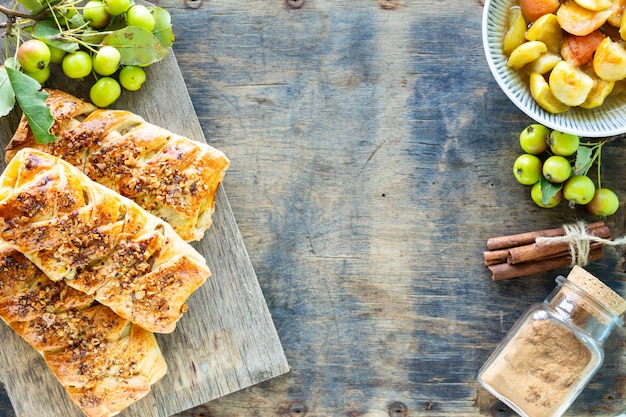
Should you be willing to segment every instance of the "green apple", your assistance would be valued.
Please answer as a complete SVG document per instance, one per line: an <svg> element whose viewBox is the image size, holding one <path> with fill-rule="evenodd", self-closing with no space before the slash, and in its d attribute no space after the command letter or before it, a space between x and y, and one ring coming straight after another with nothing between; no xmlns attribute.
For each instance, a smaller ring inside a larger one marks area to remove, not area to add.
<svg viewBox="0 0 626 417"><path fill-rule="evenodd" d="M142 68L138 66L129 65L124 67L120 70L119 77L119 81L122 87L128 90L132 91L136 91L140 89L146 79L146 73Z"/></svg>
<svg viewBox="0 0 626 417"><path fill-rule="evenodd" d="M17 51L17 59L25 72L34 73L43 70L50 62L51 55L50 50L47 44L37 39L30 39L20 45Z"/></svg>
<svg viewBox="0 0 626 417"><path fill-rule="evenodd" d="M563 195L562 190L553 195L545 205L543 199L543 195L541 185L541 181L539 181L533 185L531 189L531 198L539 207L548 208L552 208L558 205L562 201Z"/></svg>
<svg viewBox="0 0 626 417"><path fill-rule="evenodd" d="M109 23L110 17L109 13L107 12L105 4L99 0L90 0L83 6L83 15L84 19L88 22L91 27L100 29L105 27Z"/></svg>
<svg viewBox="0 0 626 417"><path fill-rule="evenodd" d="M62 60L66 53L67 52L63 50L52 45L48 44L49 49L51 54L50 63L59 64L61 64Z"/></svg>
<svg viewBox="0 0 626 417"><path fill-rule="evenodd" d="M108 106L115 102L119 97L121 93L121 87L116 79L109 77L102 77L95 83L93 85L90 90L90 98L93 104L99 107L103 108Z"/></svg>
<svg viewBox="0 0 626 417"><path fill-rule="evenodd" d="M78 50L78 51L66 54L63 59L61 64L62 70L69 78L78 79L85 77L91 73L92 69L92 58L88 53L82 50Z"/></svg>
<svg viewBox="0 0 626 417"><path fill-rule="evenodd" d="M154 29L155 25L155 21L154 17L150 11L146 6L140 4L136 4L131 6L126 13L126 19L128 26L135 26L140 27L150 32Z"/></svg>
<svg viewBox="0 0 626 417"><path fill-rule="evenodd" d="M553 183L563 183L570 177L572 169L570 162L562 156L554 155L549 157L544 161L542 169L543 176L549 181Z"/></svg>
<svg viewBox="0 0 626 417"><path fill-rule="evenodd" d="M555 130L551 132L548 138L547 142L553 154L563 156L570 156L574 154L578 150L580 142L580 137L576 135L566 133Z"/></svg>
<svg viewBox="0 0 626 417"><path fill-rule="evenodd" d="M538 155L547 150L548 146L548 142L547 142L550 132L548 128L540 124L531 124L521 131L519 139L521 148L527 153L535 155Z"/></svg>
<svg viewBox="0 0 626 417"><path fill-rule="evenodd" d="M121 54L117 48L109 45L103 45L95 54L92 59L93 70L100 75L107 76L111 75L116 72L120 64Z"/></svg>
<svg viewBox="0 0 626 417"><path fill-rule="evenodd" d="M612 215L618 210L620 202L615 192L607 188L600 188L595 191L594 198L585 206L589 213L595 216L599 216L604 217Z"/></svg>
<svg viewBox="0 0 626 417"><path fill-rule="evenodd" d="M563 190L563 198L570 202L570 205L576 205L574 204L585 205L591 201L595 194L596 188L592 179L585 175L573 175L564 183Z"/></svg>
<svg viewBox="0 0 626 417"><path fill-rule="evenodd" d="M113 16L117 16L122 14L126 12L131 6L131 0L104 0L105 5L108 13Z"/></svg>
<svg viewBox="0 0 626 417"><path fill-rule="evenodd" d="M515 161L513 167L514 176L522 185L533 185L540 179L542 170L542 163L539 157L526 153L519 156Z"/></svg>

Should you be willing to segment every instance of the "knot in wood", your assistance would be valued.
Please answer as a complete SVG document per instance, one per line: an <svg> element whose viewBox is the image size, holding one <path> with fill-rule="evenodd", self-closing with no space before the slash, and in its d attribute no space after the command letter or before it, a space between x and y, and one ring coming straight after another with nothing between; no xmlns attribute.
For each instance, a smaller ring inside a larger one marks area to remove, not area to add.
<svg viewBox="0 0 626 417"><path fill-rule="evenodd" d="M387 10L394 10L398 8L400 0L378 0L378 2L381 8Z"/></svg>
<svg viewBox="0 0 626 417"><path fill-rule="evenodd" d="M390 404L388 408L388 413L389 417L407 417L408 415L408 409L407 407L404 403L396 401Z"/></svg>
<svg viewBox="0 0 626 417"><path fill-rule="evenodd" d="M286 3L289 8L294 9L300 9L303 5L304 4L304 0L286 0Z"/></svg>
<svg viewBox="0 0 626 417"><path fill-rule="evenodd" d="M201 7L203 3L203 0L183 0L184 3L187 8L193 9L197 9Z"/></svg>
<svg viewBox="0 0 626 417"><path fill-rule="evenodd" d="M308 409L304 403L299 401L292 401L286 408L280 407L277 414L282 415L288 417L304 417L308 414Z"/></svg>

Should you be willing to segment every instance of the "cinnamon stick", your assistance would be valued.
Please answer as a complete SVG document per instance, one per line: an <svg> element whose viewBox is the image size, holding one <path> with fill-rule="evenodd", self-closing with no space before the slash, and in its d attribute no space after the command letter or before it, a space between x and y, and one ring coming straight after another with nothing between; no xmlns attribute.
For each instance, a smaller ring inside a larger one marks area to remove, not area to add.
<svg viewBox="0 0 626 417"><path fill-rule="evenodd" d="M541 260L534 262L528 262L517 264L502 263L488 266L492 274L492 281L515 278L532 274L545 272L556 269L569 266L571 262L571 257L568 253L567 255ZM604 255L602 246L589 251L588 260L591 261L602 259Z"/></svg>
<svg viewBox="0 0 626 417"><path fill-rule="evenodd" d="M568 250L561 252L548 255L538 258L537 259L532 261L527 261L530 262L534 262L546 260L555 258L564 257L570 257L571 260L571 253L568 248ZM597 242L592 244L591 243L589 251L591 252L593 250L603 247L603 243ZM518 265L523 263L518 263L520 264L515 264L513 265Z"/></svg>
<svg viewBox="0 0 626 417"><path fill-rule="evenodd" d="M498 249L496 250L488 251L484 251L483 254L484 261L487 266L494 264L500 263L507 262L509 254L509 249Z"/></svg>
<svg viewBox="0 0 626 417"><path fill-rule="evenodd" d="M515 247L508 249L507 263L515 264L532 261L548 257L552 255L569 251L569 246L567 242L544 242L540 243L534 243L527 245ZM592 236L604 239L609 239L611 235L609 228L605 226L587 231ZM594 241L598 244L594 246L597 247L602 244ZM589 246L593 247L594 243Z"/></svg>
<svg viewBox="0 0 626 417"><path fill-rule="evenodd" d="M537 237L552 237L563 236L565 235L565 231L563 227L558 227L558 228L535 231L505 236L496 237L488 239L487 244L487 248L489 251L493 250L509 248L526 245L534 243ZM590 223L586 228L588 232L594 229L605 226L604 222L596 222L594 223Z"/></svg>

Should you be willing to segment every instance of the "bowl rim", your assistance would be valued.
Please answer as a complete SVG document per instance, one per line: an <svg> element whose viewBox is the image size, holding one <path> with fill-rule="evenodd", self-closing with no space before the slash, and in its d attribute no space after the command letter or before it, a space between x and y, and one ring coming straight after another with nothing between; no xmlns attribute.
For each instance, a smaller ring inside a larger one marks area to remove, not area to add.
<svg viewBox="0 0 626 417"><path fill-rule="evenodd" d="M524 103L505 82L503 74L498 69L493 51L493 44L490 36L489 25L495 5L506 3L512 5L513 0L485 0L482 18L482 39L484 52L489 69L500 88L511 101L523 112L534 121L554 130L558 130L583 137L591 137L596 138L617 136L626 133L626 97L618 110L623 114L617 116L617 121L624 120L622 125L609 126L605 123L601 125L602 119L608 114L615 112L617 110L610 110L573 108L564 113L558 114L551 114L543 109L531 98L533 106ZM602 113L602 117L592 121L582 120ZM530 95L528 90L523 94ZM505 58L502 53L501 58Z"/></svg>

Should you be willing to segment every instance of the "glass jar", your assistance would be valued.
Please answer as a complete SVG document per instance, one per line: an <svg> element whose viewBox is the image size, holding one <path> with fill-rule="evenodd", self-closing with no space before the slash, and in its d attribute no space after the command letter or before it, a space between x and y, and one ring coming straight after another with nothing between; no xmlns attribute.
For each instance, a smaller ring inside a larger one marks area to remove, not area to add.
<svg viewBox="0 0 626 417"><path fill-rule="evenodd" d="M520 415L526 417L554 417L563 415L603 363L604 355L603 344L614 328L622 326L624 321L620 317L626 310L626 301L595 277L580 267L575 266L567 277L560 276L556 279L557 287L542 303L531 306L516 323L479 371L478 380L485 388Z"/></svg>

